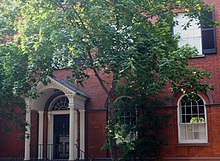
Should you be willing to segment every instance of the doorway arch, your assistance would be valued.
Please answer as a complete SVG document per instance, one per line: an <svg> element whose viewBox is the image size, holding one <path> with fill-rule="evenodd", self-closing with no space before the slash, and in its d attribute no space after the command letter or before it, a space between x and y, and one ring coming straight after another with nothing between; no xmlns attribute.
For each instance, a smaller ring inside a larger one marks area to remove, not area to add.
<svg viewBox="0 0 220 161"><path fill-rule="evenodd" d="M38 111L38 147L38 159L42 159L46 158L51 160L56 157L54 152L59 151L52 148L54 145L54 141L56 134L54 134L54 127L56 123L60 120L66 125L63 126L68 126L69 134L58 139L65 145L66 149L63 156L68 157L69 161L74 160L79 156L77 156L78 146L81 150L85 151L85 103L89 97L84 93L72 85L63 80L59 80L48 77L48 83L46 86L42 83L37 84L37 92L39 93L39 97L36 99L27 98L26 102L28 106L26 114L26 121L31 125L30 119L31 111L32 110ZM25 156L24 160L30 160L30 139L26 138L25 141ZM30 130L31 130L29 126L27 126L28 135L31 139ZM78 139L77 131L79 128L80 138ZM77 143L77 140L80 140L80 143ZM82 159L84 159L84 155Z"/></svg>

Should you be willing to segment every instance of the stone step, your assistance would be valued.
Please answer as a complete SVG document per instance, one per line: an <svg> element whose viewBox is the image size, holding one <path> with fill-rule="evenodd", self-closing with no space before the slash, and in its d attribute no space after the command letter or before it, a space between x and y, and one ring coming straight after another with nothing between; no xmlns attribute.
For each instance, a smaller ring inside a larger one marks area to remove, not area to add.
<svg viewBox="0 0 220 161"><path fill-rule="evenodd" d="M78 161L111 161L111 159L109 158L95 158L93 159L86 159L88 160L83 159L75 160ZM51 160L43 159L33 159L33 158L29 161L68 161L68 159L55 159ZM23 159L19 158L0 158L0 161L23 161Z"/></svg>

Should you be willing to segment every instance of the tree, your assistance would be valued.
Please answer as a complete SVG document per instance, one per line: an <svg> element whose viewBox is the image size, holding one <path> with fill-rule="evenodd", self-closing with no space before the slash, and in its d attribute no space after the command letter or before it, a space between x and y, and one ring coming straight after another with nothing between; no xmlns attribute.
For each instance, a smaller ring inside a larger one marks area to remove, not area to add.
<svg viewBox="0 0 220 161"><path fill-rule="evenodd" d="M58 0L1 0L0 15L0 42L1 46L0 51L0 56L1 62L0 67L1 73L0 85L2 90L0 91L1 111L4 103L12 101L4 97L13 98L36 97L36 84L40 81L46 83L48 75L53 77L53 69L63 68L69 66L72 70L72 76L70 80L82 85L89 76L85 71L90 68L94 73L101 86L108 96L108 127L107 138L110 149L112 160L117 160L116 153L116 144L114 126L117 121L114 106L114 98L120 96L128 96L133 98L146 97L151 98L159 93L170 83L173 90L180 89L185 91L188 86L196 91L201 90L207 90L209 87L204 78L210 76L204 71L188 67L188 60L197 53L197 50L188 46L178 48L178 37L172 34L171 29L174 24L173 21L175 14L174 10L184 10L189 17L203 19L203 15L213 7L204 4L201 0L194 1L190 0L150 0L148 1L138 0L66 0L62 1ZM110 90L101 75L112 75L111 86Z"/></svg>

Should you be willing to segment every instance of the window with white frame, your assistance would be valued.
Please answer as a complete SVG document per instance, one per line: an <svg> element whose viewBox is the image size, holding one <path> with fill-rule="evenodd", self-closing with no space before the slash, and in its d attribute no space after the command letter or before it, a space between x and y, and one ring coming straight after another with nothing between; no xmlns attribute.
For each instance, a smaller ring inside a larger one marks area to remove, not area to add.
<svg viewBox="0 0 220 161"><path fill-rule="evenodd" d="M117 140L117 144L121 143L122 142L126 142L128 143L135 140L137 137L136 127L137 119L137 108L134 107L130 104L131 100L130 98L123 98L119 100L117 100L117 104L116 102L115 107L117 120L118 130L116 134Z"/></svg>
<svg viewBox="0 0 220 161"><path fill-rule="evenodd" d="M206 109L204 100L199 96L195 97L194 99L190 99L186 96L184 96L179 100L178 109L178 127L179 139L179 143L207 143L208 139L207 138L207 126Z"/></svg>
<svg viewBox="0 0 220 161"><path fill-rule="evenodd" d="M51 102L50 106L51 110L55 110L53 111L60 110L68 110L69 102L68 98L66 96L62 95L61 95L57 97Z"/></svg>
<svg viewBox="0 0 220 161"><path fill-rule="evenodd" d="M179 42L179 46L181 47L187 44L188 44L193 47L196 47L198 50L200 55L201 53L202 55L202 45L201 30L199 27L199 21L195 19L192 19L191 22L190 21L190 18L183 13L180 13L175 17L174 22L176 22L176 24L173 30L174 34L180 36ZM191 24L186 28L185 28L188 22Z"/></svg>
<svg viewBox="0 0 220 161"><path fill-rule="evenodd" d="M201 28L199 20L194 18L195 19L190 18L183 13L178 13L176 17L174 19L175 24L173 29L173 33L180 36L179 43L179 47L181 47L187 44L198 49L199 55L212 53L216 53L216 52L215 31L213 26L209 26L203 27ZM214 12L210 12L206 15L208 19L214 19Z"/></svg>

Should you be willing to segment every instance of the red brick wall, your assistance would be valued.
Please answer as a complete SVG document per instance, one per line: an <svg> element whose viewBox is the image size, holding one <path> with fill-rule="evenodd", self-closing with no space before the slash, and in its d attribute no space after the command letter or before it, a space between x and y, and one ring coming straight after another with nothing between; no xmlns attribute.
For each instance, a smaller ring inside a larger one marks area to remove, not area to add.
<svg viewBox="0 0 220 161"><path fill-rule="evenodd" d="M199 58L193 58L190 62L190 66L193 66L199 69L204 69L208 71L211 75L211 79L208 81L210 85L214 86L214 90L209 92L211 100L203 94L203 96L207 104L210 104L210 106L207 106L207 110L208 138L208 144L193 144L189 145L185 144L178 144L178 135L177 114L177 108L167 109L167 112L171 114L170 122L173 126L169 126L166 130L166 135L169 141L168 145L164 147L163 156L166 158L176 158L184 160L199 160L198 156L199 157L204 157L200 159L211 160L212 156L213 157L220 161L220 106L215 104L220 104L220 34L219 36L220 31L220 27L216 27L216 38L217 54L207 54L203 57ZM216 7L215 12L215 19L220 21L220 0L205 0L209 3L214 2ZM178 94L175 99L174 97L173 104L174 106L177 105L177 101L179 96Z"/></svg>
<svg viewBox="0 0 220 161"><path fill-rule="evenodd" d="M31 142L31 157L36 157L37 155L37 147L38 141L37 143L38 137L38 112L36 111L31 111L31 135L30 133L31 138L30 136Z"/></svg>
<svg viewBox="0 0 220 161"><path fill-rule="evenodd" d="M20 137L21 137L20 129L16 127L11 123L8 123L6 124L12 128L10 131L4 131L2 127L4 123L5 125L6 123L2 120L0 120L0 157L9 157L14 156L23 150L24 146L24 141L22 141ZM19 114L17 115L22 115L20 114Z"/></svg>
<svg viewBox="0 0 220 161"><path fill-rule="evenodd" d="M24 138L22 138L22 132L20 127L14 125L10 122L6 123L12 128L10 131L4 131L2 127L5 122L1 122L0 125L0 158L3 157L16 157L24 152ZM31 114L31 120L32 124L31 129L31 143L32 145L36 145L37 141L37 113L34 111L32 111ZM19 119L24 120L25 116L22 114L20 110L18 110L17 113ZM32 153L33 155L33 152Z"/></svg>
<svg viewBox="0 0 220 161"><path fill-rule="evenodd" d="M91 158L91 156L100 157L106 157L106 150L101 150L105 142L105 133L106 119L105 115L106 116L104 111L93 111L89 112L88 113L88 121L87 119L88 126L87 136L88 154Z"/></svg>

